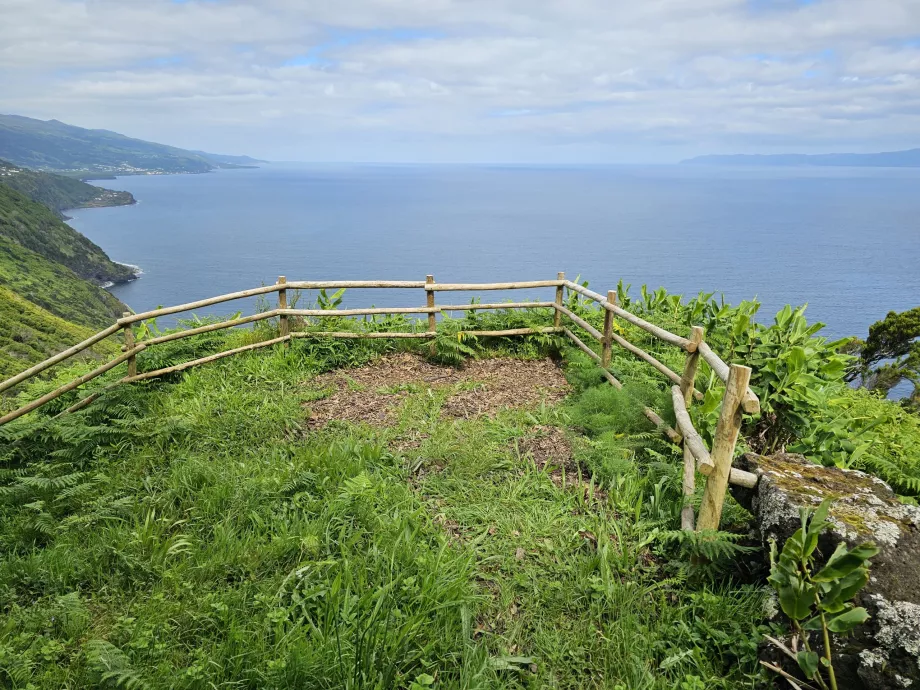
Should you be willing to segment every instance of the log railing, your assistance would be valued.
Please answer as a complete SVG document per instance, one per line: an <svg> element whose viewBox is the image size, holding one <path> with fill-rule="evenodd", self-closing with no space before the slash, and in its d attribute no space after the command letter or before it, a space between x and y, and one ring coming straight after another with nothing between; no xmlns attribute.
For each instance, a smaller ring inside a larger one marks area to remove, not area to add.
<svg viewBox="0 0 920 690"><path fill-rule="evenodd" d="M597 363L608 383L620 389L623 384L608 370L614 343L653 367L673 383L672 397L677 429L671 429L655 411L645 406L644 415L674 443L684 448L683 490L687 501L682 514L683 529L717 529L728 483L751 487L757 483L756 475L730 467L741 424L741 414L759 412L759 401L748 385L751 369L738 365L728 365L705 343L703 329L694 326L688 339L672 333L619 307L615 290L604 296L566 279L562 272L553 280L493 283L437 283L430 274L424 281L289 281L282 275L275 284L140 313L125 313L114 325L0 383L1 393L88 349L108 337L123 332L123 354L84 375L0 417L0 425L9 423L126 362L126 375L68 408L62 414L73 412L93 402L101 392L116 385L147 380L241 353L282 343L287 346L295 338L356 338L433 339L437 337L437 314L454 311L545 308L553 310L553 326L496 330L468 330L463 334L486 337L500 337L552 333L562 334ZM280 336L174 365L138 374L136 356L151 346L200 334L253 323L278 317ZM420 289L426 292L426 307L405 307L329 309L298 309L288 307L287 290L335 289L366 288ZM209 324L135 341L133 323L274 292L278 294L278 307L261 313ZM291 330L290 317L339 318L412 313L427 316L426 330L401 332L376 332ZM694 427L687 408L704 395L693 387L700 358L727 385L711 452ZM435 305L436 292L532 289L555 287L555 301ZM618 318L687 353L681 375L614 331L614 321ZM604 312L603 332L563 304L566 289L597 303ZM693 495L696 471L708 476L699 517L695 520L688 498ZM600 356L561 321L563 316L601 344Z"/></svg>

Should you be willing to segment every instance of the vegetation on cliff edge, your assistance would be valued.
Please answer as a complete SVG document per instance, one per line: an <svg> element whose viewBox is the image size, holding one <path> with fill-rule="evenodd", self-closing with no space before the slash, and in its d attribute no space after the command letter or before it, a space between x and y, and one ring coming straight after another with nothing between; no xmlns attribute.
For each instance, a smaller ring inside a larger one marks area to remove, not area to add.
<svg viewBox="0 0 920 690"><path fill-rule="evenodd" d="M89 184L77 179L46 172L35 171L0 160L0 185L4 185L51 209L63 220L63 211L68 209L94 207L130 205L136 202L131 192L109 190Z"/></svg>

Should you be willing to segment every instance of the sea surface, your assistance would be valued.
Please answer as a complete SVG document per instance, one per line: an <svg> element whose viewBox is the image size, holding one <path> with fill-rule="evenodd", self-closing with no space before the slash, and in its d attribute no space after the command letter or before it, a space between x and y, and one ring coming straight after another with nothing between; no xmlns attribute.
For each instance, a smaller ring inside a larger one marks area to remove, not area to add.
<svg viewBox="0 0 920 690"><path fill-rule="evenodd" d="M642 283L680 293L718 292L731 302L757 297L763 304L758 319L767 323L782 305L808 303L807 317L827 323L827 336L865 335L869 326L887 313L920 305L920 170L853 168L728 169L675 166L563 168L557 167L379 166L269 164L259 169L229 170L200 175L124 177L96 184L132 192L140 203L132 207L73 210L71 224L118 261L140 266L142 278L111 291L138 312L272 283L282 274L289 280L358 279L422 280L431 273L439 283L553 279L558 271L590 281L591 289L604 293L622 279L636 296ZM348 306L422 306L422 291L349 291ZM202 315L252 311L252 301L225 304L197 312ZM551 300L552 288L526 295ZM485 294L490 301L511 297L511 293ZM468 301L471 295L454 293L451 301ZM314 301L310 294L299 305Z"/></svg>

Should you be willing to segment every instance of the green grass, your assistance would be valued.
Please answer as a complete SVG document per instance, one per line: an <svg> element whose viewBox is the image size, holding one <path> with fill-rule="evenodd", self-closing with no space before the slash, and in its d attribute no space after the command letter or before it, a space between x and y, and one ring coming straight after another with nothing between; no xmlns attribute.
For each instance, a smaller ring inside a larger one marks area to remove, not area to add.
<svg viewBox="0 0 920 690"><path fill-rule="evenodd" d="M83 412L53 420L51 415L77 399L70 395L0 430L5 450L0 499L0 678L10 687L377 688L595 687L600 688L753 688L763 591L726 560L696 571L671 540L680 509L676 455L617 400L596 392L599 383L576 354L565 351L575 392L567 402L461 420L440 416L441 405L457 388L406 386L395 424L385 429L339 423L308 432L303 408L324 392L309 383L312 376L337 366L359 365L402 344L294 342L293 347L256 351L191 370L166 382L116 388ZM519 448L537 426L557 428L569 437L584 468L561 485ZM141 369L267 336L258 332L205 335L165 346L158 360L141 360ZM479 341L494 353L540 356L553 339ZM625 358L617 360L634 396L653 397L659 392L639 385L644 376ZM602 447L616 448L623 462L601 465ZM55 384L44 381L22 394L24 400ZM743 525L741 510L733 507L726 520ZM622 428L604 429L601 418Z"/></svg>
<svg viewBox="0 0 920 690"><path fill-rule="evenodd" d="M74 324L100 330L112 324L122 313L125 308L123 304L108 292L81 278L63 265L53 262L10 239L0 234L0 285L46 311ZM10 329L16 324L16 316L11 316Z"/></svg>
<svg viewBox="0 0 920 690"><path fill-rule="evenodd" d="M46 359L69 346L90 337L96 330L69 322L28 301L4 287L0 287L0 344L0 380L11 377L34 363ZM118 345L107 339L94 347L88 354L93 358L112 357L117 353Z"/></svg>

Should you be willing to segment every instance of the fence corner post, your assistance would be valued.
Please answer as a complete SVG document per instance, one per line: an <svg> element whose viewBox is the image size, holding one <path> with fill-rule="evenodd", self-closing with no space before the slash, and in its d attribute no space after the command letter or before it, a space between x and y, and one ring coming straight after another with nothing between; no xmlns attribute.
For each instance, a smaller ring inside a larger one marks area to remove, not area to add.
<svg viewBox="0 0 920 690"><path fill-rule="evenodd" d="M555 305L559 307L563 306L564 292L564 285L557 285L555 295ZM561 328L561 313L558 309L554 309L554 313L553 324L554 328ZM561 281L565 279L565 272L557 272L557 280Z"/></svg>
<svg viewBox="0 0 920 690"><path fill-rule="evenodd" d="M611 310L604 308L604 320L602 350L602 367L606 369L610 363L612 352L613 314ZM608 290L607 295L607 301L615 306L617 299L617 293L613 290Z"/></svg>
<svg viewBox="0 0 920 690"><path fill-rule="evenodd" d="M289 323L287 314L282 314L279 318L279 336L285 337L289 335ZM286 289L283 288L278 291L278 309L287 309L287 294ZM279 276L276 285L286 285L286 276ZM285 341L285 348L290 346L290 340Z"/></svg>
<svg viewBox="0 0 920 690"><path fill-rule="evenodd" d="M426 305L428 309L428 326L427 331L430 333L436 333L436 316L433 310L435 306L435 300L434 291L430 289L426 289ZM435 356L437 349L436 343L433 338L428 348L431 356ZM433 275L428 274L425 281L426 286L433 285L435 281Z"/></svg>
<svg viewBox="0 0 920 690"><path fill-rule="evenodd" d="M747 390L751 374L751 368L733 363L730 368L724 396L712 448L711 456L714 467L708 478L697 523L697 530L718 529L729 478L735 448L740 430L742 418L741 402Z"/></svg>
<svg viewBox="0 0 920 690"><path fill-rule="evenodd" d="M693 531L695 519L693 507L690 501L695 491L696 460L687 443L683 442L683 457L684 463L682 481L684 504L681 514L681 529L687 531ZM689 340L697 346L693 352L688 352L681 378L680 387L688 412L693 400L693 395L700 354L697 349L704 337L704 329L699 326L692 326Z"/></svg>
<svg viewBox="0 0 920 690"><path fill-rule="evenodd" d="M123 334L125 351L128 352L135 348L135 342L132 324L129 323L124 326L124 336ZM128 376L133 378L137 373L136 355L132 355L127 359L128 371ZM132 312L123 312L123 319L132 316Z"/></svg>

